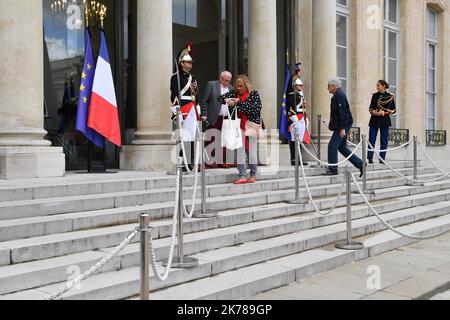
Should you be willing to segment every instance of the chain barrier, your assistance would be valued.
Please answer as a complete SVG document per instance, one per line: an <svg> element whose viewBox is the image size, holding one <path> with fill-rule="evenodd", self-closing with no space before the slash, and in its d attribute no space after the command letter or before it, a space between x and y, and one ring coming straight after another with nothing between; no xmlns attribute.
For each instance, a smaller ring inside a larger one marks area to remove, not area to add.
<svg viewBox="0 0 450 320"><path fill-rule="evenodd" d="M326 162L324 162L319 159L310 151L305 147L304 148L308 155L312 157L314 161L315 161L324 166L331 167L338 167L343 164L350 160L356 153L361 146L362 146L362 142L360 142L360 143L354 151L345 159L335 164L331 164Z"/></svg>
<svg viewBox="0 0 450 320"><path fill-rule="evenodd" d="M413 144L413 140L410 141L402 145L397 147L384 150L378 150L374 148L368 149L368 152L379 152L377 153L392 152L401 149L405 148L411 144L412 142ZM355 144L350 141L348 141L348 144L352 147L357 147L359 146Z"/></svg>
<svg viewBox="0 0 450 320"><path fill-rule="evenodd" d="M401 178L405 179L410 182L422 184L436 182L440 181L447 177L447 175L434 179L424 181L420 180L413 179L408 177L404 175L400 172L392 167L389 163L382 159L382 158L379 153L375 151L375 154L379 157L381 162L385 165L393 172L398 176ZM369 141L369 146L373 148Z"/></svg>
<svg viewBox="0 0 450 320"><path fill-rule="evenodd" d="M303 146L306 150L306 147L298 141L298 146L300 161L299 160L301 167L302 173L305 184L306 189L310 200L315 210L315 212L321 215L326 216L332 213L336 208L343 194L344 187L345 183L345 181L344 180L342 184L337 198L330 210L325 212L320 210L317 205L312 196L309 184L306 175L305 169L303 163L303 158L301 150L301 146Z"/></svg>
<svg viewBox="0 0 450 320"><path fill-rule="evenodd" d="M352 179L357 188L359 193L365 202L368 207L382 224L395 233L401 236L415 240L427 240L436 238L444 235L450 232L450 229L447 229L434 235L430 236L416 236L410 235L400 231L388 223L389 222L384 221L380 215L375 209L369 201L364 193L363 193L361 188L356 178L353 173L351 173Z"/></svg>
<svg viewBox="0 0 450 320"><path fill-rule="evenodd" d="M157 262L155 249L153 245L153 239L150 231L150 247L151 263L153 271L157 279L161 282L163 282L167 280L171 270L174 255L177 236L178 212L178 206L180 194L179 190L180 182L180 177L181 176L177 175L176 185L174 213L173 214L172 227L171 240L169 252L168 262L167 266L164 271L160 270Z"/></svg>
<svg viewBox="0 0 450 320"><path fill-rule="evenodd" d="M438 166L427 152L424 147L422 143L419 142L419 145L423 153L433 166L437 169L442 173L444 174L443 178L445 177L449 177L450 175L450 173L448 173L442 169Z"/></svg>
<svg viewBox="0 0 450 320"><path fill-rule="evenodd" d="M142 230L139 225L130 235L109 254L92 267L86 272L75 279L70 281L55 294L45 299L48 300L56 300L90 277L98 272L101 268L107 264L120 253L124 250L125 247L131 243L131 242ZM168 265L162 273L157 264L156 255L153 243L153 239L150 231L150 246L151 262L152 268L157 279L162 282L166 281L170 273L175 249L178 219L177 220L178 211L179 189L180 177L177 176L176 184L175 201L174 211L172 225L172 231L170 248L169 253Z"/></svg>
<svg viewBox="0 0 450 320"><path fill-rule="evenodd" d="M194 214L195 208L195 201L197 197L198 179L199 173L198 175L201 150L201 141L199 140L198 139L196 151L196 156L194 168L194 180L193 193L191 206L190 208L190 212L187 211L186 206L183 206L184 215L188 218L192 218Z"/></svg>
<svg viewBox="0 0 450 320"><path fill-rule="evenodd" d="M79 276L75 279L66 283L66 285L62 288L55 294L45 299L48 300L56 300L82 282L99 271L102 267L108 263L122 251L141 231L141 227L136 227L134 231L118 246L115 249L115 250L101 260L82 275Z"/></svg>

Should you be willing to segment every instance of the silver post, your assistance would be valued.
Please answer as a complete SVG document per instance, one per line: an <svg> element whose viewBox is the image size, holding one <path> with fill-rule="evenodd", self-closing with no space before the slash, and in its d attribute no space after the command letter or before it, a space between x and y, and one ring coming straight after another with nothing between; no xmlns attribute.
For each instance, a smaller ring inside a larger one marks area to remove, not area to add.
<svg viewBox="0 0 450 320"><path fill-rule="evenodd" d="M352 185L351 170L349 166L345 168L345 177L347 186L346 189L346 196L347 204L346 208L347 214L347 240L336 243L336 248L340 249L349 250L359 250L364 247L362 243L354 242L352 238L352 214L351 210L352 204L351 197Z"/></svg>
<svg viewBox="0 0 450 320"><path fill-rule="evenodd" d="M418 137L416 136L413 137L414 141L413 143L414 153L414 180L417 180L418 178Z"/></svg>
<svg viewBox="0 0 450 320"><path fill-rule="evenodd" d="M362 149L363 169L363 192L366 193L367 193L367 165L368 149L368 145L367 136L366 135L362 135Z"/></svg>
<svg viewBox="0 0 450 320"><path fill-rule="evenodd" d="M201 209L202 214L206 214L206 170L204 150L205 138L205 133L202 133L200 137L201 149L201 179L201 196L202 200Z"/></svg>
<svg viewBox="0 0 450 320"><path fill-rule="evenodd" d="M318 159L321 160L321 133L322 117L321 115L317 115L317 122L318 120L317 126L318 124L317 131L317 142L318 146L317 151L318 155Z"/></svg>
<svg viewBox="0 0 450 320"><path fill-rule="evenodd" d="M198 266L198 260L194 258L184 256L184 238L183 240L184 232L184 211L183 188L183 158L179 158L178 161L177 168L179 183L179 198L178 204L178 214L177 237L178 241L177 250L177 257L174 257L172 265L173 268L192 268ZM168 262L166 259L163 263L164 267L168 265Z"/></svg>
<svg viewBox="0 0 450 320"><path fill-rule="evenodd" d="M150 231L149 227L150 221L150 215L144 214L140 216L140 226L141 230L140 237L140 245L141 267L140 273L141 275L141 287L140 294L141 300L149 301L149 276L150 278L149 271L149 251Z"/></svg>
<svg viewBox="0 0 450 320"><path fill-rule="evenodd" d="M300 153L299 146L299 138L297 133L296 131L295 138L295 200L298 201L300 197L299 190L300 187L299 182L300 169L299 166L299 151Z"/></svg>
<svg viewBox="0 0 450 320"><path fill-rule="evenodd" d="M183 263L184 253L183 241L184 241L183 237L184 217L184 212L183 189L183 158L179 158L177 166L177 170L179 182L179 196L178 207L178 224L177 229L178 249L177 256L179 263Z"/></svg>
<svg viewBox="0 0 450 320"><path fill-rule="evenodd" d="M207 204L206 171L206 166L205 151L204 147L206 138L205 139L206 134L205 133L201 133L200 138L201 150L201 213L194 213L194 218L212 218L217 217L218 214L214 212L208 212L207 209Z"/></svg>
<svg viewBox="0 0 450 320"><path fill-rule="evenodd" d="M297 130L295 133L295 200L293 201L288 201L289 204L305 204L307 203L306 199L301 199L300 196L300 154L301 150L299 146L300 142Z"/></svg>

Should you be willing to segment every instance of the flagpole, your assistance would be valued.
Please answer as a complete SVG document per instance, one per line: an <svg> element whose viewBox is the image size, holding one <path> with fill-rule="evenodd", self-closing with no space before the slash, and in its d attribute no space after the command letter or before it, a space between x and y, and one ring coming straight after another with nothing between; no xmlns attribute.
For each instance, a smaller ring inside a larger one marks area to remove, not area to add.
<svg viewBox="0 0 450 320"><path fill-rule="evenodd" d="M87 171L88 173L92 173L92 148L90 139L87 139L87 156L86 154L87 160ZM85 19L86 29L89 34L89 9L88 5L85 5Z"/></svg>

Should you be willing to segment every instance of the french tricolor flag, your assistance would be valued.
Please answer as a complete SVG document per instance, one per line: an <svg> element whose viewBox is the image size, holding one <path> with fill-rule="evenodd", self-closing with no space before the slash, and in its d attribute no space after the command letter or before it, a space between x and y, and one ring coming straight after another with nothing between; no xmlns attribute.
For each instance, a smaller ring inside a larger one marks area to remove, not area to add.
<svg viewBox="0 0 450 320"><path fill-rule="evenodd" d="M119 147L122 147L121 138L121 134L118 110L114 85L105 36L103 28L101 31L101 46L96 68L89 111L88 126Z"/></svg>

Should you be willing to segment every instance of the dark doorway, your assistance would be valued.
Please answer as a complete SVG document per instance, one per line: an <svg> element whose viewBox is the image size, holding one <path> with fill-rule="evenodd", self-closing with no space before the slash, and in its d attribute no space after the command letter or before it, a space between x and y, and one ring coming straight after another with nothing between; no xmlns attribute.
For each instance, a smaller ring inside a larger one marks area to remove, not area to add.
<svg viewBox="0 0 450 320"><path fill-rule="evenodd" d="M85 19L85 8L81 1L66 3L50 0L42 0L43 4L44 28L44 85L45 89L44 107L45 113L44 126L48 133L47 137L53 145L63 147L66 157L66 170L83 170L87 168L87 140L82 134L75 130L75 126L82 71L84 63ZM115 87L123 138L126 143L125 128L127 124L127 116L133 112L126 112L133 108L132 92L129 88L133 80L133 50L129 50L129 46L134 43L129 38L130 31L132 7L133 1L125 0L100 0L95 2L107 7L107 16L104 23L106 38ZM109 169L119 169L119 151L111 142L106 142L104 150L97 148L93 148L92 155L93 161L103 163ZM100 45L100 39L99 20L92 19L90 23L90 31L94 58L96 62Z"/></svg>

